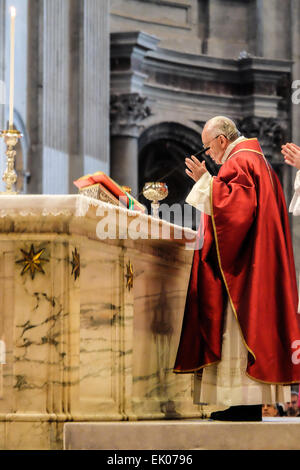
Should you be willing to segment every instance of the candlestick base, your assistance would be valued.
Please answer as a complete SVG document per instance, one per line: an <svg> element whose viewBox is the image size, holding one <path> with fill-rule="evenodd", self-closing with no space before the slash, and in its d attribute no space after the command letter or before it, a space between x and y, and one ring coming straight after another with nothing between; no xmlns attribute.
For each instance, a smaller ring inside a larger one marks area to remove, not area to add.
<svg viewBox="0 0 300 470"><path fill-rule="evenodd" d="M2 178L6 185L6 191L0 193L0 195L14 195L19 194L13 190L15 184L17 180L17 175L15 171L15 158L16 154L15 147L22 136L20 132L14 129L7 130L1 131L0 137L3 137L7 148L6 154L7 158L6 165L6 169L4 173Z"/></svg>
<svg viewBox="0 0 300 470"><path fill-rule="evenodd" d="M16 195L20 194L18 192L10 191L2 191L1 193L0 191L0 196L3 195Z"/></svg>

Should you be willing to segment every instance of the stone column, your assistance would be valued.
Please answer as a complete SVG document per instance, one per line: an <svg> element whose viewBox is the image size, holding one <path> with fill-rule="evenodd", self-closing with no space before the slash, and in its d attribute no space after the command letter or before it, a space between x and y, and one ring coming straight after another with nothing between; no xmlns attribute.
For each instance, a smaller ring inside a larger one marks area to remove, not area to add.
<svg viewBox="0 0 300 470"><path fill-rule="evenodd" d="M140 133L140 129L142 126L141 121L145 118L150 115L150 109L147 105L147 99L141 96L137 93L130 94L112 95L111 100L111 177L120 184L129 186L132 190L132 195L138 198L138 140Z"/></svg>
<svg viewBox="0 0 300 470"><path fill-rule="evenodd" d="M112 136L111 139L111 152L112 156L111 163L111 177L119 184L129 186L132 190L132 195L137 198L138 196L138 137L133 135L134 136Z"/></svg>
<svg viewBox="0 0 300 470"><path fill-rule="evenodd" d="M83 122L83 138L84 146L83 150L84 164L84 172L89 173L99 171L109 172L109 67L109 45L110 41L109 28L109 1L89 0L84 1L84 16L83 75L83 93L84 99Z"/></svg>
<svg viewBox="0 0 300 470"><path fill-rule="evenodd" d="M111 33L111 95L110 112L111 134L111 175L119 184L131 187L133 196L138 197L138 139L143 127L143 120L151 114L147 99L143 95L143 86L148 77L144 72L146 53L156 50L158 38L142 32Z"/></svg>
<svg viewBox="0 0 300 470"><path fill-rule="evenodd" d="M6 4L6 0L0 0L0 130L5 129L5 68L5 18ZM0 180L5 169L5 159L4 157L5 147L3 139L0 139ZM5 185L0 184L1 189Z"/></svg>
<svg viewBox="0 0 300 470"><path fill-rule="evenodd" d="M31 145L30 154L31 163L30 167L32 175L29 189L31 193L62 193L77 192L72 182L85 173L100 170L109 173L109 41L108 20L110 0L101 1L91 0L29 0L29 8L37 14L29 16L28 102L28 125Z"/></svg>
<svg viewBox="0 0 300 470"><path fill-rule="evenodd" d="M5 90L5 20L6 0L0 0L0 130L5 130L5 101L6 97ZM6 189L4 183L1 181L3 172L5 171L5 146L4 141L1 137L0 142L0 189L2 190ZM6 341L4 333L4 319L2 313L0 321L0 341ZM4 366L0 365L0 399L4 398L3 397L3 367Z"/></svg>
<svg viewBox="0 0 300 470"><path fill-rule="evenodd" d="M28 95L27 99L28 103L27 113L28 129L31 145L29 151L28 163L31 174L31 179L27 189L31 193L38 193L59 194L68 193L68 126L69 114L68 110L69 88L69 0L29 0L28 8L36 13L28 15Z"/></svg>
<svg viewBox="0 0 300 470"><path fill-rule="evenodd" d="M28 15L28 45L27 88L27 128L30 142L28 154L28 168L30 172L30 179L27 186L28 192L32 194L39 194L43 192L43 183L42 179L43 169L43 146L42 142L43 136L43 121L42 117L43 95L43 29L44 24L43 19L43 11L44 3L39 0L28 0L28 7L30 11L34 11L35 15Z"/></svg>
<svg viewBox="0 0 300 470"><path fill-rule="evenodd" d="M43 53L44 57L43 74L43 83L44 87L43 102L43 192L50 194L61 194L68 193L68 172L69 166L68 143L68 125L69 115L68 110L69 76L69 8L72 7L69 1L63 0L45 0L44 5L44 42Z"/></svg>
<svg viewBox="0 0 300 470"><path fill-rule="evenodd" d="M70 68L72 72L70 79L69 126L69 149L70 153L69 168L69 192L78 192L72 182L84 174L99 171L109 172L109 54L109 21L108 23L110 1L86 0L73 0L70 12Z"/></svg>
<svg viewBox="0 0 300 470"><path fill-rule="evenodd" d="M82 89L83 71L82 54L83 56L83 18L84 2L81 0L72 0L72 7L70 11L69 26L70 24L70 48L69 65L72 72L69 85L69 164L69 181L68 183L70 192L76 191L73 181L84 174L83 156L83 120L84 98Z"/></svg>
<svg viewBox="0 0 300 470"><path fill-rule="evenodd" d="M0 129L4 129L5 109L5 20L6 0L0 0Z"/></svg>

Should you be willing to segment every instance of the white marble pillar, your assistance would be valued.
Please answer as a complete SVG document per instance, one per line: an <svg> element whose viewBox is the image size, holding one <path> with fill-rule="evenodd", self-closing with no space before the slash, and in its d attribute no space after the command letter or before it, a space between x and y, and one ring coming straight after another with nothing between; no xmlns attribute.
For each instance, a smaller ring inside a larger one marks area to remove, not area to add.
<svg viewBox="0 0 300 470"><path fill-rule="evenodd" d="M80 0L72 0L72 7L70 10L69 25L70 23L70 48L69 65L72 72L69 85L69 183L69 192L76 192L75 186L73 185L73 181L84 174L84 168L82 155L83 151L83 118L84 98L82 90L83 70L82 56L83 54L83 17L84 3Z"/></svg>
<svg viewBox="0 0 300 470"><path fill-rule="evenodd" d="M109 64L109 0L85 0L84 5L83 44L83 94L84 100L83 107L83 145L84 173L91 173L97 171L103 171L109 174Z"/></svg>
<svg viewBox="0 0 300 470"><path fill-rule="evenodd" d="M6 4L6 0L0 0L0 129L5 129L5 99L6 95L5 90L5 18ZM0 139L0 174L2 174L5 168L5 157L4 159L5 146L3 140L4 139ZM1 188L1 182L0 185Z"/></svg>
<svg viewBox="0 0 300 470"><path fill-rule="evenodd" d="M31 146L29 154L30 162L31 179L28 190L32 193L63 194L77 191L72 182L85 173L102 170L109 174L109 0L84 0L29 0L29 11L35 11L36 15L29 15L28 41L28 128Z"/></svg>
<svg viewBox="0 0 300 470"><path fill-rule="evenodd" d="M6 0L0 0L0 128L3 128L4 124L5 102L5 12Z"/></svg>
<svg viewBox="0 0 300 470"><path fill-rule="evenodd" d="M44 0L44 13L43 17L44 21L43 74L43 119L43 193L50 194L63 194L68 193L68 169L69 165L68 146L68 122L69 118L68 107L69 73L69 8L71 8L70 2L65 0Z"/></svg>
<svg viewBox="0 0 300 470"><path fill-rule="evenodd" d="M70 77L69 110L69 193L78 192L72 182L84 174L99 171L109 172L109 68L109 0L100 1L94 0L73 0L70 12L70 69L73 73Z"/></svg>
<svg viewBox="0 0 300 470"><path fill-rule="evenodd" d="M28 65L27 72L27 112L26 125L29 138L28 165L28 169L30 173L30 180L28 181L27 192L33 194L43 192L43 182L42 178L43 164L43 150L42 146L43 126L42 114L43 98L43 88L41 85L43 82L43 4L38 0L28 0L28 7L29 11L35 11L35 15L28 15L28 52L27 61Z"/></svg>

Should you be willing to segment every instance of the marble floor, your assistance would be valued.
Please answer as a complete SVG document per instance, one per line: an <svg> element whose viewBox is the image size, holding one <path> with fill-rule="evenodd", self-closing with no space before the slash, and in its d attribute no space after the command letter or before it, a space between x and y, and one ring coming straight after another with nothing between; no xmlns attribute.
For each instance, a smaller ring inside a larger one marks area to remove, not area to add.
<svg viewBox="0 0 300 470"><path fill-rule="evenodd" d="M268 418L263 419L263 423L255 422L220 422L208 420L149 421L109 423L66 423L64 431L64 449L70 450L179 450L300 450L300 444L299 438L300 432L300 418Z"/></svg>

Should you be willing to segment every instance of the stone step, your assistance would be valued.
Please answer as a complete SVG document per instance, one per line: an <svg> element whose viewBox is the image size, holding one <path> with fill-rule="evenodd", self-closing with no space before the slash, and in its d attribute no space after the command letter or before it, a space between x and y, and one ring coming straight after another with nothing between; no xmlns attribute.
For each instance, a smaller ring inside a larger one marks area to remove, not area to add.
<svg viewBox="0 0 300 470"><path fill-rule="evenodd" d="M69 450L277 450L300 450L300 444L299 438L300 432L300 418L264 418L262 422L221 422L206 420L151 421L127 422L66 423L64 427L64 449Z"/></svg>

